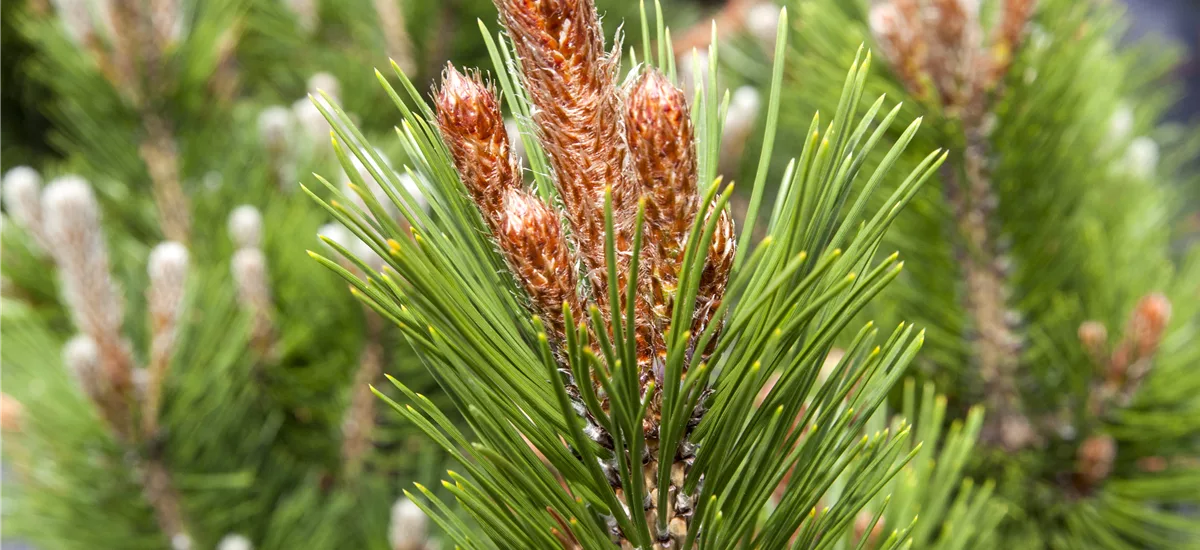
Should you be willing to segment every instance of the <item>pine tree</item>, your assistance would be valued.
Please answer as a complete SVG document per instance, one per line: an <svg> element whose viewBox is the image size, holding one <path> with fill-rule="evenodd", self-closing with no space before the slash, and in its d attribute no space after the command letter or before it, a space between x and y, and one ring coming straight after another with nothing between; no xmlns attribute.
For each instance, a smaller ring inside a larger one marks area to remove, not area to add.
<svg viewBox="0 0 1200 550"><path fill-rule="evenodd" d="M110 3L62 2L57 12L24 12L18 26L38 47L27 74L56 91L49 112L65 162L40 169L15 168L4 176L4 308L1 316L5 463L13 470L6 478L5 535L45 548L417 548L425 546L424 518L398 489L441 468L442 456L409 426L386 415L367 385L386 372L406 375L417 387L432 387L398 332L346 294L344 284L312 263L302 250L322 232L361 250L305 196L293 190L298 172L337 165L320 112L305 98L299 109L264 107L263 97L277 101L265 77L250 68L271 66L286 87L290 77L336 93L337 79L253 50L264 26L281 22L274 2L113 2L111 12L87 11ZM316 59L337 59L342 43L309 46ZM271 31L300 34L305 31L284 18L290 27Z"/></svg>
<svg viewBox="0 0 1200 550"><path fill-rule="evenodd" d="M331 200L305 189L383 261L382 267L330 240L338 255L311 254L351 284L355 295L402 330L471 430L454 425L442 409L401 379L391 379L404 398L381 397L458 460L463 470L442 483L466 518L422 484L410 496L460 548L662 548L908 546L964 548L987 540L1002 511L990 502L990 487L959 486L959 472L980 427L981 414L950 430L943 452L934 460L945 404L928 389L918 405L911 385L906 405L932 446L915 445L904 419L890 420L882 405L924 341L924 333L904 322L883 336L870 322L855 331L855 317L902 269L896 255L873 261L885 231L945 159L943 151L930 152L889 197L873 199L878 184L890 174L921 123L912 122L873 171L863 164L897 118L898 108L880 118L882 98L858 116L870 57L854 59L831 125L822 133L814 120L767 220L769 237L754 246L747 231L736 237L727 208L733 189L717 177L723 109L715 78L692 81L692 102L679 90L667 32L659 21L654 49L644 14L642 47L632 50L633 69L621 76L618 45L606 51L592 1L574 0L538 3L496 0L506 34L485 34L501 95L482 73L447 67L430 103L395 63L400 90L376 73L403 118L399 133L427 211L413 206L414 195L392 171L376 170L383 159L337 102L317 101L335 132L335 152L353 182L353 196L318 175ZM787 18L780 19L764 149L751 194L749 220L758 220L779 113ZM502 97L518 122L532 184L503 125ZM931 508L970 525L956 531L914 522L917 511ZM399 209L408 227L379 218L389 206Z"/></svg>
<svg viewBox="0 0 1200 550"><path fill-rule="evenodd" d="M1172 186L1182 160L1196 150L1178 130L1156 128L1171 96L1162 79L1173 58L1170 49L1150 44L1122 46L1120 13L1107 3L1039 1L888 0L874 3L797 0L794 33L800 54L792 58L788 126L797 128L809 109L832 107L830 78L848 58L847 49L866 41L887 65L866 82L867 90L904 101L899 122L923 117L929 130L913 142L948 147L949 158L883 241L909 257L913 266L883 295L877 315L910 317L929 329L929 343L917 361L918 371L951 398L949 418L961 418L972 403L987 407L980 447L967 472L996 479L998 495L1010 511L997 540L1002 548L1177 548L1194 546L1200 538L1193 512L1200 490L1197 463L1197 374L1192 366L1200 350L1195 340L1198 268L1194 249L1172 248L1172 225L1183 189ZM921 157L908 155L899 165L913 166ZM894 131L885 140L905 139ZM867 165L884 161L878 153Z"/></svg>

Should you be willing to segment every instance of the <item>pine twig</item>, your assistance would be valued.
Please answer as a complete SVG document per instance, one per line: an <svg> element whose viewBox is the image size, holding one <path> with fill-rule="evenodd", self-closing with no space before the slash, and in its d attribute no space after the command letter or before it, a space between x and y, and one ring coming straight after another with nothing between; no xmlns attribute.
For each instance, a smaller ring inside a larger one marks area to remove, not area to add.
<svg viewBox="0 0 1200 550"><path fill-rule="evenodd" d="M175 487L169 470L160 458L152 457L137 465L140 475L140 482L144 494L154 511L159 527L168 538L174 550L189 550L193 545L184 521L179 495Z"/></svg>
<svg viewBox="0 0 1200 550"><path fill-rule="evenodd" d="M155 326L148 403L141 411L145 429L140 435L135 428L132 407L136 402L132 377L135 367L129 344L121 335L125 306L110 273L107 248L100 228L99 207L89 185L80 178L68 176L53 181L43 195L43 213L48 241L61 273L68 308L76 325L84 334L71 340L64 349L64 359L107 422L116 440L128 449L135 449L139 440L155 441L156 437L158 394L169 356L186 267L186 250L175 242L155 250L149 268L151 279L150 303ZM159 525L177 548L189 548L190 544L179 503L169 472L158 456L133 459L144 494L154 509Z"/></svg>
<svg viewBox="0 0 1200 550"><path fill-rule="evenodd" d="M158 211L159 219L165 237L169 240L184 243L188 242L191 229L190 202L182 187L179 176L179 161L176 141L169 121L155 114L144 114L143 119L143 128L145 135L138 148L141 157L147 168L151 180L153 197Z"/></svg>
<svg viewBox="0 0 1200 550"><path fill-rule="evenodd" d="M977 6L961 0L886 0L871 6L869 26L905 87L919 99L939 105L944 119L958 124L963 147L958 156L958 166L943 168L945 193L952 208L962 267L964 304L972 325L969 339L983 384L988 413L982 433L983 440L1014 451L1035 443L1040 439L1024 412L1017 384L1022 342L1009 317L1009 291L1007 277L996 242L992 218L997 198L992 187L990 165L992 154L988 119L1011 63L1011 51L1020 43L1034 3L1030 0L1004 0L1000 27L986 44Z"/></svg>
<svg viewBox="0 0 1200 550"><path fill-rule="evenodd" d="M115 282L111 277L107 246L100 228L99 207L89 185L77 176L64 176L50 183L43 194L43 220L50 251L59 267L65 301L75 326L91 340L95 357L98 404L118 438L128 442L133 435L132 415L129 406L132 393L133 356L129 344L121 334L124 317L124 304Z"/></svg>
<svg viewBox="0 0 1200 550"><path fill-rule="evenodd" d="M445 82L433 101L442 139L425 132L401 135L408 150L432 151L423 167L441 215L413 220L419 239L409 241L398 227L372 223L367 213L313 197L343 215L355 234L392 247L387 266L361 275L320 257L407 333L474 427L475 444L403 382L393 381L413 406L386 399L400 414L415 421L470 470L443 483L467 508L480 529L468 529L424 487L418 506L435 516L459 546L604 548L785 547L792 538L831 541L911 457L898 444L906 433L863 438L867 420L923 342L923 334L901 324L881 347L871 326L862 328L837 375L822 385L811 375L816 353L826 350L867 299L900 272L894 256L863 272L894 213L946 157L934 152L857 234L842 220L858 217L865 198L844 202L856 185L855 108L839 115L822 142L819 129L811 139L837 151L811 171L812 189L793 190L772 212L771 227L783 227L788 240L763 242L742 266L746 274L732 283L740 299L712 316L731 319L708 362L688 350L695 292L723 301L724 272L703 280L706 261L720 272L731 249L732 222L721 220L733 189L720 190L706 170L703 197L671 196L682 185L700 187L695 150L716 163L718 101L706 100L701 146L691 146L690 116L670 85L619 90L615 85L616 59L604 49L594 4L589 0L497 0L508 40L485 36L516 116L530 114L541 146L530 153L533 163L551 168L536 179L555 185L578 264L579 300L590 303L578 326L570 306L564 307L565 342L552 342L550 325L537 316L528 324L505 284L497 284L489 244L516 251L528 265L544 264L559 246L530 250L524 245L555 229L556 203L542 202L504 172L513 164L508 150L496 145L504 131L498 110L474 108L479 103ZM672 307L665 342L641 338L640 326L658 326L645 276L666 273L654 251L684 249L679 308ZM327 111L339 141L361 158L371 150L343 111ZM854 478L827 514L806 514L843 472ZM859 59L848 75L843 103L857 106L869 62ZM805 415L822 428L812 438L787 428L804 403L795 396L815 396ZM512 235L481 233L475 211L459 208L464 189L491 228L510 222ZM778 55L767 136L774 136L783 61ZM764 380L778 373L780 384L761 409L751 405ZM771 490L799 463L788 492L776 508L768 505ZM691 203L680 218L692 222L683 240L672 228L676 206ZM812 191L818 210L812 217L795 195ZM844 406L840 402L860 381L865 389ZM663 362L642 364L644 344ZM413 124L419 115L399 105ZM857 124L866 129L874 111ZM372 291L373 280L389 286ZM705 338L717 331L710 320ZM645 127L624 127L632 119Z"/></svg>
<svg viewBox="0 0 1200 550"><path fill-rule="evenodd" d="M159 245L151 253L148 263L150 285L147 291L147 302L151 320L151 341L150 360L147 370L147 382L142 399L141 421L143 437L154 438L158 436L158 418L161 405L162 387L174 348L188 267L189 257L187 249L178 243L168 242Z"/></svg>
<svg viewBox="0 0 1200 550"><path fill-rule="evenodd" d="M251 339L252 346L262 355L270 352L274 337L274 325L271 319L270 309L272 304L270 283L268 277L266 257L262 250L256 247L245 247L236 251L232 259L231 268L239 302L252 316Z"/></svg>
<svg viewBox="0 0 1200 550"><path fill-rule="evenodd" d="M952 166L943 171L946 189L954 214L955 225L962 241L959 246L964 287L964 304L972 324L970 338L984 390L988 413L982 435L983 440L999 445L1011 451L1026 447L1038 440L1032 424L1024 414L1017 386L1021 343L1008 318L1008 286L989 222L994 200L988 169L988 142L978 129L968 129L968 143L961 159L961 170L956 172Z"/></svg>
<svg viewBox="0 0 1200 550"><path fill-rule="evenodd" d="M399 66L406 71L410 72L416 68L411 40L406 25L402 0L373 0L374 6L385 41L388 56Z"/></svg>
<svg viewBox="0 0 1200 550"><path fill-rule="evenodd" d="M364 461L372 444L371 439L375 426L375 408L376 398L370 388L382 374L385 355L382 340L384 321L378 314L369 308L364 307L364 313L366 330L364 344L359 356L359 365L354 377L350 404L346 411L342 427L343 436L341 445L342 471L344 479L355 479L362 471Z"/></svg>

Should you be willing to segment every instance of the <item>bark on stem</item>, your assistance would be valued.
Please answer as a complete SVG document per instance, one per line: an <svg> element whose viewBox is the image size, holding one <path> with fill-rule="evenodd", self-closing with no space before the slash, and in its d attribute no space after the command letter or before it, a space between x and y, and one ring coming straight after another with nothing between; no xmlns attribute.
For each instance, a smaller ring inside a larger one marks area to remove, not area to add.
<svg viewBox="0 0 1200 550"><path fill-rule="evenodd" d="M343 463L343 477L349 479L356 477L363 470L363 463L371 444L371 438L375 423L375 398L370 386L380 375L383 369L384 351L382 343L383 319L373 311L364 311L367 336L360 357L358 370L355 375L350 406L347 410L343 426L343 438L341 452Z"/></svg>
<svg viewBox="0 0 1200 550"><path fill-rule="evenodd" d="M1012 452L1036 442L1036 435L1024 411L1017 385L1021 341L1010 325L1008 317L1008 284L989 218L995 202L988 163L990 158L990 145L981 123L964 122L965 145L959 165L945 171L947 192L960 238L958 254L961 262L964 287L964 305L972 326L969 340L982 383L988 412L982 436L984 441Z"/></svg>
<svg viewBox="0 0 1200 550"><path fill-rule="evenodd" d="M184 522L179 495L175 488L169 470L159 458L149 458L140 465L141 483L144 494L154 511L159 527L169 539L173 548L177 550L185 550L191 548L191 539Z"/></svg>
<svg viewBox="0 0 1200 550"><path fill-rule="evenodd" d="M146 165L152 184L152 192L164 236L169 240L184 243L188 243L191 225L189 201L183 190L179 179L178 154L176 141L169 121L155 114L146 114L143 118L143 127L145 135L139 146L139 154Z"/></svg>

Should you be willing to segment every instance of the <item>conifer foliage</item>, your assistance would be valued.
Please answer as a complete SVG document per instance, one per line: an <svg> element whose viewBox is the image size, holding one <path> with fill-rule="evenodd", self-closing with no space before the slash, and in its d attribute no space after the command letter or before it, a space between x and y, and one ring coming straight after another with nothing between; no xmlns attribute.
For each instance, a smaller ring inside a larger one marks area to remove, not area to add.
<svg viewBox="0 0 1200 550"><path fill-rule="evenodd" d="M792 61L794 112L784 118L798 122L808 109L832 106L825 76L837 72L848 48L865 41L882 54L886 67L867 81L866 89L906 100L900 121L923 117L930 131L916 141L946 145L949 159L884 241L911 257L913 268L885 293L881 313L915 318L930 329L931 343L918 361L919 371L951 398L950 418L962 418L970 404L987 406L980 447L967 473L994 478L1000 500L1010 510L997 542L1012 547L1099 548L1171 548L1195 546L1199 536L1192 512L1197 496L1197 372L1191 366L1200 350L1195 340L1197 283L1195 249L1172 250L1171 215L1178 158L1195 152L1170 132L1155 128L1170 98L1162 79L1171 62L1170 49L1144 44L1122 47L1121 14L1109 3L1038 1L889 0L877 2L797 1L790 4L801 14L793 33L801 51ZM919 156L898 161L911 166Z"/></svg>
<svg viewBox="0 0 1200 550"><path fill-rule="evenodd" d="M286 18L279 26L277 2L104 2L81 0L19 10L17 26L38 49L23 73L56 91L47 108L62 163L12 169L4 175L3 308L0 314L5 478L4 535L43 548L406 548L426 545L425 516L404 500L398 487L443 467L413 426L397 423L369 389L384 371L404 374L416 387L432 386L394 328L348 296L341 280L312 263L303 251L329 217L295 188L295 174L317 166L336 167L325 120L307 99L301 109L264 107L262 97L277 100L255 70L266 63L285 84L299 67L254 49L268 26L273 36L310 33ZM297 78L337 94L337 80L326 72ZM306 49L316 59L335 57L336 46L313 41Z"/></svg>
<svg viewBox="0 0 1200 550"><path fill-rule="evenodd" d="M858 113L871 57L855 58L832 121L824 131L815 118L766 221L771 236L756 244L735 238L727 207L733 188L716 178L723 110L715 79L693 81L694 99L679 92L665 28L657 24L655 53L644 14L641 59L622 77L616 47L605 50L592 1L496 1L506 32L494 37L484 29L503 99L516 118L533 181L529 183L501 123L502 98L483 74L447 67L429 105L396 64L401 92L376 73L404 119L398 131L412 165L407 171L430 206L423 211L395 173L377 169L381 159L346 114L332 102L316 101L334 129L336 154L344 167L366 166L367 174L349 170L354 197L318 177L334 198L320 202L384 262L378 270L344 247L330 243L357 271L315 252L315 259L343 276L363 301L402 330L474 433L461 431L426 397L393 378L405 398L387 401L462 464L443 484L471 522L421 484L411 496L456 545L466 548L522 547L611 548L835 547L846 542L892 548L910 544L911 507L881 521L880 493L919 449L902 419L887 430L881 404L923 342L924 333L906 323L880 334L875 325L853 326L855 314L901 272L897 255L872 261L886 228L945 158L941 151L930 152L879 207L867 205L920 126L914 121L873 171L863 164L894 122L899 109L882 113L883 99ZM750 220L758 220L779 109L787 17L780 17L766 144L753 186ZM408 228L378 217L388 203L400 210ZM821 373L835 342L845 342L845 352ZM959 476L949 471L938 486L955 487ZM891 530L873 538L865 534L871 524ZM974 438L954 432L959 451ZM996 509L969 508L994 520ZM387 200L366 189L374 180Z"/></svg>

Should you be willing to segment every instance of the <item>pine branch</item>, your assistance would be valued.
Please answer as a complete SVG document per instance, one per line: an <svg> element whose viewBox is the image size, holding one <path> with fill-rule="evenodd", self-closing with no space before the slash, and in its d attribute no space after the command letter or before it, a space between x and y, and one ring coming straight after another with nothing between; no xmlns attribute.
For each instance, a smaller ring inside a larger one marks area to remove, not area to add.
<svg viewBox="0 0 1200 550"><path fill-rule="evenodd" d="M321 119L316 147L309 147L289 112L274 176L261 163L269 147L254 135L255 102L310 76L314 67L354 67L343 44L328 44L325 37L377 23L366 13L327 12L324 32L297 41L272 3L236 1L174 2L123 2L132 67L124 81L111 66L113 33L96 3L65 3L84 10L17 14L19 28L37 49L26 75L53 90L44 107L54 124L54 143L72 168L97 181L94 200L104 207L103 236L98 229L91 236L111 245L106 270L89 269L90 282L110 282L128 310L114 332L129 349L129 388L118 396L102 367L103 346L86 334L62 350L71 322L55 284L59 270L39 257L33 229L10 227L4 233L3 371L5 388L28 404L22 444L38 475L20 477L4 532L47 548L110 547L164 548L188 535L194 547L232 550L250 541L262 548L383 547L389 506L397 499L396 480L419 477L440 459L416 444L415 428L368 416L374 425L354 483L339 483L341 437L334 437L352 391L352 362L364 345L357 331L362 311L336 280L314 266L295 246L328 219L311 202L277 192L298 171L329 168L328 126ZM158 234L173 234L169 204L182 202L196 225L189 247L195 253L185 312L171 311L151 252L149 282L143 266ZM231 267L229 242L219 232L229 203L269 204L262 215L229 217L234 248L254 250ZM433 380L417 372L402 346L377 367L402 374L417 388ZM83 40L65 33L62 18L81 15ZM17 458L16 442L5 432L5 462ZM365 384L357 401L377 410ZM22 218L21 225L37 226L42 206L35 200L39 216ZM181 188L197 189L193 211ZM115 436L113 425L128 425L128 437ZM350 94L359 105L380 98ZM106 292L89 292L88 300L105 301ZM12 211L9 186L5 181L6 214ZM71 370L56 368L64 351ZM327 79L312 78L318 87L332 90ZM159 193L171 181L181 193ZM376 33L366 32L366 42L375 48ZM230 94L238 84L249 85L244 93ZM248 342L257 324L261 338Z"/></svg>
<svg viewBox="0 0 1200 550"><path fill-rule="evenodd" d="M173 548L180 549L191 549L191 539L185 526L180 503L180 497L173 484L171 473L163 462L157 458L149 458L134 468L140 475L140 481L147 500L154 510L159 527L170 541Z"/></svg>
<svg viewBox="0 0 1200 550"><path fill-rule="evenodd" d="M899 115L902 121L924 115L938 141L952 145L951 163L938 177L939 192L921 196L887 241L913 258L913 274L888 294L895 301L878 312L904 312L931 326L923 373L952 399L954 416L963 417L982 377L989 418L983 432L996 451L978 454L967 466L979 476L995 476L996 495L1012 510L990 544L1020 547L1062 544L1085 547L1111 545L1172 546L1196 540L1197 533L1176 507L1195 486L1185 466L1164 457L1194 455L1195 423L1167 421L1171 410L1193 410L1194 400L1172 391L1150 390L1150 381L1166 375L1182 388L1198 383L1172 366L1196 354L1195 345L1153 349L1151 362L1135 358L1132 332L1161 335L1144 340L1164 343L1172 332L1129 328L1160 326L1169 311L1175 330L1191 334L1195 320L1177 320L1181 297L1167 290L1193 276L1194 263L1175 266L1165 256L1170 238L1163 182L1171 177L1154 167L1158 145L1143 137L1165 104L1159 94L1166 49L1126 51L1116 46L1123 27L1117 10L1059 0L1000 2L994 18L979 17L968 2L897 0L866 6L821 0L802 0L807 25L795 34L805 52L794 66L799 79L790 103L806 108L829 106L833 87L822 77L841 69L846 49L872 36L891 73L867 82L871 92L913 99ZM1015 415L1029 443L1005 448L1004 427ZM1125 324L1124 332L1109 335L1109 328Z"/></svg>
<svg viewBox="0 0 1200 550"><path fill-rule="evenodd" d="M903 324L878 347L871 325L861 330L834 377L819 383L813 370L859 310L900 272L895 255L873 266L871 257L891 221L945 158L941 151L931 154L872 215L866 200L918 129L914 123L871 177L865 194L851 193L863 159L895 119L892 112L870 134L882 101L860 118L856 108L870 59L857 59L844 82L845 98L824 135L815 124L770 220L773 235L733 268L732 228L725 217L732 189L714 184L720 125L718 94L702 92L696 105L681 104L667 61L633 76L625 90L615 87L615 58L604 54L591 2L568 0L538 4L499 3L518 63L506 63L509 43L490 41L501 85L515 113L532 113L534 141L524 134L531 165L553 167L545 183L554 185L563 207L534 198L518 179L494 96L481 81L449 70L431 108L396 66L406 97L377 75L404 118L400 135L432 215L414 209L399 178L385 169L368 172L411 226L411 233L378 221L379 197L354 182L367 209L357 207L323 178L332 199L308 192L385 263L371 270L363 256L334 245L343 262L312 255L351 284L355 295L399 327L464 414L477 439L473 443L426 398L393 378L407 405L383 398L461 463L465 473L450 472L444 485L480 527L469 531L438 500L417 501L460 546L603 548L615 546L650 548L750 546L776 548L850 528L858 512L913 455L903 444L907 429L862 437L865 424L921 345L923 335ZM544 243L557 218L565 220L582 277L607 284L562 289L589 303L584 317L566 299L559 316L528 319L551 305L522 264L544 275L572 262L532 260L563 247L529 250L520 238ZM336 103L314 101L332 126L343 166L379 167L379 155ZM657 309L669 320L661 341L645 339L638 329L656 318L641 305L654 291L643 270L668 281L658 249L678 257L674 296ZM842 477L853 482L826 514L808 514ZM498 203L516 193L537 206L536 218ZM794 470L779 506L766 508L775 487ZM680 198L655 187L683 185L697 194ZM758 407L753 401L773 374L779 381ZM646 344L656 358L654 376L646 377ZM507 262L516 286L494 272ZM632 203L626 195L640 187L646 196ZM842 218L864 223L855 232ZM696 148L686 142L695 124ZM513 300L513 287L530 298ZM688 331L699 318L703 331Z"/></svg>
<svg viewBox="0 0 1200 550"><path fill-rule="evenodd" d="M1000 25L993 32L990 45L985 43L978 6L972 7L958 0L895 0L874 5L869 16L871 27L910 93L935 103L961 134L961 148L956 165L945 170L944 185L960 241L956 245L962 266L963 298L973 333L968 337L983 384L983 390L990 414L984 432L984 440L1012 452L1036 443L1040 438L1026 415L1018 387L1021 340L1009 318L1011 289L996 240L993 217L998 199L991 181L992 148L989 124L1012 58L1012 50L1020 45L1034 2L1023 0L1013 0L1003 3Z"/></svg>
<svg viewBox="0 0 1200 550"><path fill-rule="evenodd" d="M160 436L158 423L160 414L162 389L174 349L177 336L180 311L182 307L189 260L188 250L177 242L166 242L152 250L148 263L150 285L147 294L148 313L151 319L151 340L145 387L140 396L142 403L141 415L143 436L152 439Z"/></svg>
<svg viewBox="0 0 1200 550"><path fill-rule="evenodd" d="M154 199L163 233L168 240L186 243L190 237L191 229L190 203L182 188L179 175L179 161L176 141L168 121L157 114L147 113L143 115L143 130L145 135L138 147L139 154L145 164L151 180Z"/></svg>
<svg viewBox="0 0 1200 550"><path fill-rule="evenodd" d="M132 378L134 367L130 344L121 333L125 308L116 284L112 279L107 246L100 228L99 207L89 185L82 178L67 176L53 181L45 190L42 198L47 240L62 277L65 302L75 325L87 338L86 376L90 378L86 387L94 388L94 394L107 422L118 439L128 443L134 439L133 413L130 408L133 391Z"/></svg>
<svg viewBox="0 0 1200 550"><path fill-rule="evenodd" d="M1013 330L1009 302L1010 291L993 233L991 215L995 208L996 197L992 190L987 166L990 148L987 139L975 128L969 132L960 167L943 170L946 190L961 240L958 248L964 285L964 305L971 319L972 334L968 337L983 383L983 390L989 413L984 431L984 441L1015 452L1037 442L1038 436L1023 410L1023 405L1017 386L1021 340Z"/></svg>
<svg viewBox="0 0 1200 550"><path fill-rule="evenodd" d="M384 369L385 353L381 339L384 326L384 319L374 312L364 308L364 314L366 330L365 339L352 385L350 403L346 410L343 422L341 450L342 464L342 475L347 479L352 480L360 475L366 455L372 449L372 436L376 422L375 398L371 390L372 385L378 381Z"/></svg>
<svg viewBox="0 0 1200 550"><path fill-rule="evenodd" d="M135 450L141 445L157 441L161 435L158 430L159 401L180 307L187 267L187 250L177 243L167 244L152 253L149 268L151 283L149 299L153 324L150 367L145 387L136 383L134 373L142 371L134 365L130 344L121 333L125 308L111 275L107 247L100 226L99 207L89 185L79 177L67 176L52 182L43 194L43 213L49 245L64 279L68 307L77 328L84 333L70 342L64 352L68 365L105 420L113 438L129 452L140 487L154 511L161 531L178 547L190 547L190 541L170 472L155 450L145 457ZM142 422L140 426L135 423L140 415Z"/></svg>

